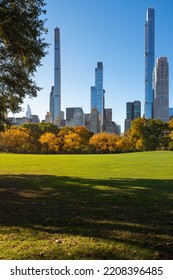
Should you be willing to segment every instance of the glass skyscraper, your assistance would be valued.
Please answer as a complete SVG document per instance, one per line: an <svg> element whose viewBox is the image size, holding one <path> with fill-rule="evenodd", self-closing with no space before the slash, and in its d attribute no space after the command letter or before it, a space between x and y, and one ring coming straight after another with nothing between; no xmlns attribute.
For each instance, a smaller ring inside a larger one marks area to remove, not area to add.
<svg viewBox="0 0 173 280"><path fill-rule="evenodd" d="M133 102L127 102L126 105L126 112L125 127L125 131L127 131L131 126L131 122L135 119L141 117L141 102L139 101L135 101Z"/></svg>
<svg viewBox="0 0 173 280"><path fill-rule="evenodd" d="M60 54L60 30L57 26L54 31L54 82L53 101L53 122L59 125L60 125L60 121L61 101L61 73Z"/></svg>
<svg viewBox="0 0 173 280"><path fill-rule="evenodd" d="M153 118L154 97L152 85L152 78L155 61L155 11L153 8L149 8L147 11L145 25L145 101L144 114L145 118L150 119L148 118Z"/></svg>
<svg viewBox="0 0 173 280"><path fill-rule="evenodd" d="M102 62L98 62L97 64L97 68L95 70L95 86L92 86L91 89L91 114L93 110L97 110L98 115L99 119L99 131L96 132L99 132L103 131L104 110L104 98L103 81L103 64ZM95 132L97 131L93 131Z"/></svg>

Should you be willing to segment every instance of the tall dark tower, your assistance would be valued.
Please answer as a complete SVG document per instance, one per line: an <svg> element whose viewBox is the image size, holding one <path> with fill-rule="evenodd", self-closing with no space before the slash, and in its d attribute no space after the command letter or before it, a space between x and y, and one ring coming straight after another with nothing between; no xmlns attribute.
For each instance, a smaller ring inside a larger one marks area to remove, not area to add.
<svg viewBox="0 0 173 280"><path fill-rule="evenodd" d="M155 61L155 11L153 8L149 8L147 11L145 25L145 103L144 112L145 118L150 119L148 118L153 118L153 111L154 97L152 85L152 80L153 72Z"/></svg>
<svg viewBox="0 0 173 280"><path fill-rule="evenodd" d="M54 82L53 101L54 105L53 114L53 122L58 124L59 125L60 125L60 121L61 101L61 72L60 53L60 30L57 26L54 31Z"/></svg>

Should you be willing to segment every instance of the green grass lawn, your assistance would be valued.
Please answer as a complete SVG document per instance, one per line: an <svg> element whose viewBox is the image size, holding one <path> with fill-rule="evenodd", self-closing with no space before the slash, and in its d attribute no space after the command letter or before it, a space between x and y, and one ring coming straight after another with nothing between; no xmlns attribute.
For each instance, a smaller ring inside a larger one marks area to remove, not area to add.
<svg viewBox="0 0 173 280"><path fill-rule="evenodd" d="M0 259L136 259L173 259L173 152L147 152L145 153L117 154L113 155L30 155L0 154Z"/></svg>

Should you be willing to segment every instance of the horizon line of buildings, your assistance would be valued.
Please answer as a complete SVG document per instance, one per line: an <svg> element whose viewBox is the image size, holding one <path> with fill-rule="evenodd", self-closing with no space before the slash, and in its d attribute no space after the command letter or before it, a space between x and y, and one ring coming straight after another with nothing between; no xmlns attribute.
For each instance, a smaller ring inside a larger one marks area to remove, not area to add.
<svg viewBox="0 0 173 280"><path fill-rule="evenodd" d="M64 112L61 111L61 63L60 40L60 28L56 27L54 30L54 84L51 88L49 103L49 110L45 117L45 121L48 122L53 123L61 127L66 125L69 126L84 125L94 133L104 132L116 133L120 134L121 127L112 120L112 108L105 108L105 91L103 87L103 62L97 62L97 66L95 69L95 84L90 89L90 114L84 114L83 109L79 107L66 108L66 120L64 117ZM154 8L148 8L147 10L145 24L145 94L144 113L144 117L148 119L150 118L159 119L167 122L172 115L173 108L169 108L169 66L167 57L160 57L155 60L155 12ZM131 102L126 102L126 117L124 127L124 131L127 131L130 127L133 120L141 116L141 102L138 100ZM29 108L27 108L27 114L29 114ZM35 117L34 122L39 120Z"/></svg>
<svg viewBox="0 0 173 280"><path fill-rule="evenodd" d="M107 110L105 107L105 91L103 88L103 62L97 62L97 66L95 69L95 85L91 87L90 91L91 97L91 109L89 114L84 114L83 109L78 107L74 108L66 108L66 120L64 120L64 114L61 110L61 66L60 43L60 28L56 27L54 30L54 84L51 88L49 106L49 111L46 119L50 122L54 123L61 127L65 125L72 126L80 125L84 125L94 133L98 133L104 131L112 133L120 133L120 126L112 121L112 109L108 108ZM71 113L71 119L68 118Z"/></svg>
<svg viewBox="0 0 173 280"><path fill-rule="evenodd" d="M169 66L167 57L160 57L155 60L155 8L148 8L146 13L145 28L145 92L144 115L145 118L152 118L159 119L163 121L169 121ZM92 132L96 133L108 130L107 129L107 120L105 110L105 91L103 87L103 62L97 62L97 68L95 68L95 85L91 87L90 93L91 105L90 114L88 114L89 123L90 123L89 127ZM57 26L55 29L54 51L55 59L54 66L55 64L54 77L54 86L51 91L50 98L50 111L52 115L52 121L61 126L61 112L60 108L61 98L61 82L60 71L61 67L60 62L60 30ZM132 120L141 116L141 101L126 102L126 116L124 128L124 132L130 128ZM55 112L56 101L58 96L58 110Z"/></svg>
<svg viewBox="0 0 173 280"><path fill-rule="evenodd" d="M97 66L95 69L95 85L90 87L91 101L91 108L90 113L85 115L82 108L77 107L69 109L71 113L71 119L69 119L68 109L66 109L66 120L64 120L64 115L61 111L61 66L60 43L60 28L56 27L54 30L54 84L51 88L49 106L49 112L47 113L49 121L56 124L60 127L66 125L71 126L80 125L84 125L94 133L102 132L105 131L115 133L120 133L120 127L116 123L112 121L112 109L105 109L105 91L103 88L103 62L97 62Z"/></svg>

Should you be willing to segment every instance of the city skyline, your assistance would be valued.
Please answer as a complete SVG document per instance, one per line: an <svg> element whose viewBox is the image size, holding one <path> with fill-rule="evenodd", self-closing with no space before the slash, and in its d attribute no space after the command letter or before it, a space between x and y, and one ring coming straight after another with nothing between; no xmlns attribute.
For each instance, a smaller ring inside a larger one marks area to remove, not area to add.
<svg viewBox="0 0 173 280"><path fill-rule="evenodd" d="M22 107L26 110L27 104L29 104L34 114L38 114L41 119L45 118L46 112L49 111L49 95L51 87L53 84L53 66L54 60L53 55L53 34L55 26L59 27L61 31L61 51L62 81L61 85L62 91L62 109L64 112L66 107L82 107L85 113L90 113L90 87L94 82L93 70L98 60L104 63L104 88L106 92L106 103L105 107L111 107L113 115L112 119L117 123L121 125L123 132L124 121L126 114L126 102L140 99L143 115L144 99L144 27L146 11L150 5L155 9L156 25L156 52L155 57L165 56L168 58L170 70L170 107L173 107L172 92L172 71L173 57L172 53L173 45L170 29L172 18L170 7L171 1L140 1L128 1L124 0L120 3L115 1L100 1L96 0L92 1L82 1L74 0L73 3L68 0L51 1L47 0L47 25L49 31L46 38L46 42L51 43L48 56L42 60L43 65L36 74L36 81L43 89L34 100L26 99Z"/></svg>

